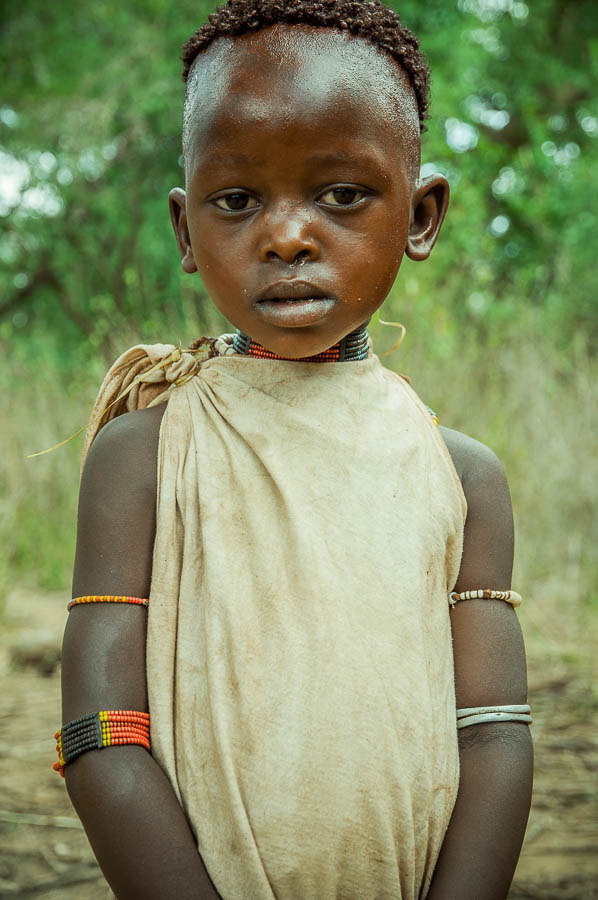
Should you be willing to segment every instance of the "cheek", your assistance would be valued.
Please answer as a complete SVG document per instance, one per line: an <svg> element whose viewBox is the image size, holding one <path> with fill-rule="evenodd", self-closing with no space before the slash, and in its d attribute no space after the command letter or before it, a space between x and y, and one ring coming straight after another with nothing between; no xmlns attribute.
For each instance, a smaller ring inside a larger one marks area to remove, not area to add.
<svg viewBox="0 0 598 900"><path fill-rule="evenodd" d="M386 259L388 268L394 270L395 276L400 265L407 246L410 222L410 204L404 199L399 206L400 213L393 216L389 216L384 228L382 238L384 249L384 255Z"/></svg>
<svg viewBox="0 0 598 900"><path fill-rule="evenodd" d="M189 236L195 262L201 278L210 293L221 284L223 291L232 288L235 282L235 274L240 267L232 262L242 256L242 249L237 246L228 229L219 222L215 223L211 210L201 203L197 196L201 192L193 187L188 191L188 218Z"/></svg>
<svg viewBox="0 0 598 900"><path fill-rule="evenodd" d="M378 232L377 240L372 243L371 250L370 263L367 268L369 280L368 293L371 297L374 308L378 308L385 300L393 286L403 258L408 236L408 226L400 221L389 219L382 230Z"/></svg>
<svg viewBox="0 0 598 900"><path fill-rule="evenodd" d="M388 215L381 218L370 232L364 251L363 257L366 262L367 268L377 283L384 285L386 290L390 290L402 261L407 244L409 229L409 223L406 216L402 215L396 216Z"/></svg>
<svg viewBox="0 0 598 900"><path fill-rule="evenodd" d="M410 198L406 197L401 194L393 205L393 212L388 217L384 227L384 237L389 253L400 259L405 250L408 238L411 215L410 202Z"/></svg>
<svg viewBox="0 0 598 900"><path fill-rule="evenodd" d="M238 272L243 270L242 264L238 264L240 255L231 244L230 239L217 233L213 227L198 229L191 234L191 240L194 257L199 273L210 295L217 292L233 292L237 285ZM237 261L234 265L233 260Z"/></svg>

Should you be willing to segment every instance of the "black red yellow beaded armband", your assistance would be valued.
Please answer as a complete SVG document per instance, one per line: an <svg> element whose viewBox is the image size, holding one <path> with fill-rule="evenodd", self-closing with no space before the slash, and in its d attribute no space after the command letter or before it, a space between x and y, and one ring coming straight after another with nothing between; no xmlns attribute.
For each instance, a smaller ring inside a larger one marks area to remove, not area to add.
<svg viewBox="0 0 598 900"><path fill-rule="evenodd" d="M148 607L149 603L149 599L122 595L87 595L74 598L66 605L69 612L74 606L89 603L120 603L136 605L140 605Z"/></svg>
<svg viewBox="0 0 598 900"><path fill-rule="evenodd" d="M150 751L150 713L128 710L103 710L71 721L62 727L55 735L57 743L58 761L52 767L64 777L64 766L82 754L91 750L117 745L138 744Z"/></svg>

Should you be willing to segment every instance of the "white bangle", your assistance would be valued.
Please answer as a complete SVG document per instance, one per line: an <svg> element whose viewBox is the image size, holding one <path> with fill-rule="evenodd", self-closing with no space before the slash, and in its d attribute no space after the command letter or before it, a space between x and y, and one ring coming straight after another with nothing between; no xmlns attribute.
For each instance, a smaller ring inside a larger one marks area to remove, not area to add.
<svg viewBox="0 0 598 900"><path fill-rule="evenodd" d="M464 708L456 710L457 724L457 728L460 729L470 725L493 722L520 722L526 724L532 724L531 707L525 703L520 705L498 706L489 706L469 708Z"/></svg>
<svg viewBox="0 0 598 900"><path fill-rule="evenodd" d="M505 601L509 603L514 607L518 607L522 601L521 595L516 592L511 590L503 591L488 589L478 589L465 591L458 593L454 591L449 594L449 603L453 608L456 603L463 600L480 599L496 599Z"/></svg>

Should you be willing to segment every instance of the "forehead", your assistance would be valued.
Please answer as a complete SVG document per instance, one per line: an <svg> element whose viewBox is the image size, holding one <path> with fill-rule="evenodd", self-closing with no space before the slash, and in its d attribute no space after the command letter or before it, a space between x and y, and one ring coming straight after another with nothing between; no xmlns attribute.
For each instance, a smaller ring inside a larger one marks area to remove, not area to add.
<svg viewBox="0 0 598 900"><path fill-rule="evenodd" d="M418 171L420 134L417 104L406 74L395 61L362 39L332 29L293 25L279 25L235 38L221 38L196 59L188 81L184 118L184 145L186 168L192 168L204 154L230 149L231 142L241 143L256 131L266 140L308 141L324 131L338 144L344 140L386 144L408 168Z"/></svg>

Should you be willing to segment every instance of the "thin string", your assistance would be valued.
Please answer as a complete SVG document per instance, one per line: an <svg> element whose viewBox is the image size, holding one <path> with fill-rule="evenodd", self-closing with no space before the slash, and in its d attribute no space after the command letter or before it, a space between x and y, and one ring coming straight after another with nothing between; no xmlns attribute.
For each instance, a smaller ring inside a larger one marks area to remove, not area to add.
<svg viewBox="0 0 598 900"><path fill-rule="evenodd" d="M406 332L406 328L402 323L396 322L391 322L381 319L377 313L377 321L382 325L401 329L401 335L392 348L384 352L377 354L381 357L387 357L394 353L399 347L405 338Z"/></svg>
<svg viewBox="0 0 598 900"><path fill-rule="evenodd" d="M200 342L198 347L193 347L183 351L180 346L175 348L169 355L138 375L125 390L124 390L96 416L91 419L87 424L79 429L69 437L49 448L26 456L28 460L54 451L64 446L101 420L112 407L127 396L136 385L141 383L154 372L180 360L182 353L188 353L196 357L201 351L201 345L209 340L205 338L201 338L193 344ZM182 377L173 383L177 386L182 385L196 373L191 373Z"/></svg>
<svg viewBox="0 0 598 900"><path fill-rule="evenodd" d="M173 350L168 356L137 376L128 387L124 390L96 416L92 418L86 425L77 430L70 436L47 449L26 455L26 459L32 459L52 452L64 446L101 420L112 407L127 396L136 385L142 383L147 376L160 369L180 360L182 353L188 353L197 358L207 344L208 359L218 355L215 345L217 339L203 336L193 341L190 347L183 351L180 345ZM401 323L384 321L378 316L380 324L401 329L401 334L398 340L390 350L384 352L378 355L385 357L390 355L396 351L404 339L406 332L405 326ZM194 372L181 377L173 383L177 386L181 386L195 376Z"/></svg>

